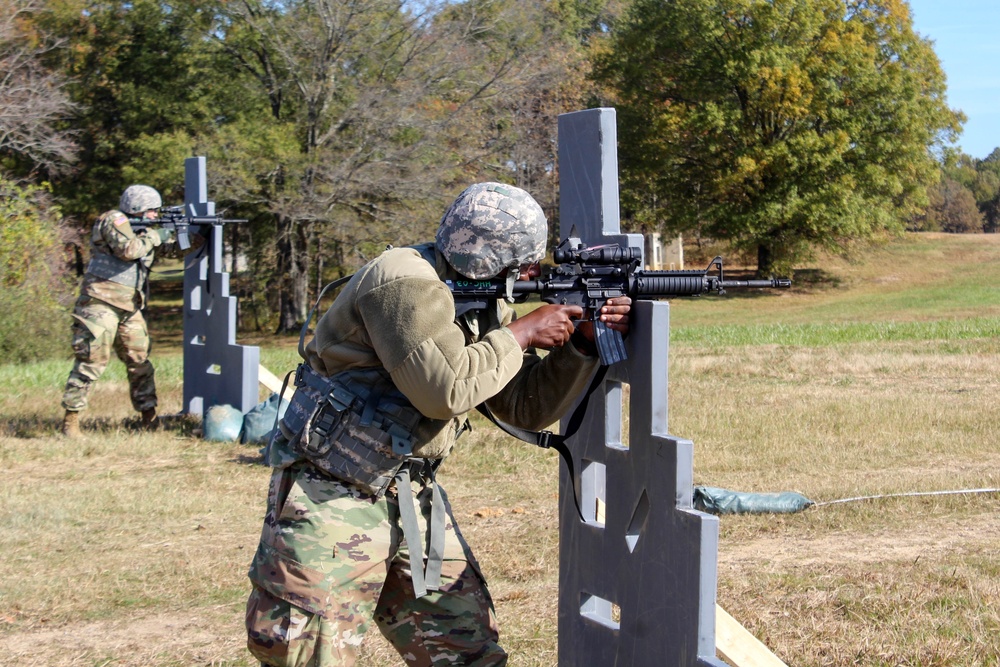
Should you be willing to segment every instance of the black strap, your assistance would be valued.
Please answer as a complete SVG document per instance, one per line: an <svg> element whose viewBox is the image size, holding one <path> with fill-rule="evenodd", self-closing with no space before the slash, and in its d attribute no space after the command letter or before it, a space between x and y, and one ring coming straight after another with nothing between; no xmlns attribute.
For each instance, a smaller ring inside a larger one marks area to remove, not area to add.
<svg viewBox="0 0 1000 667"><path fill-rule="evenodd" d="M279 425L281 413L281 403L285 391L288 385L290 377L293 375L293 371L289 371L285 376L280 390L278 394L278 400L276 408L276 412L274 422L272 428L271 435L265 447L265 464L269 456L269 452L270 444L279 431Z"/></svg>
<svg viewBox="0 0 1000 667"><path fill-rule="evenodd" d="M567 466L573 490L573 498L578 515L583 522L587 521L583 514L580 499L580 480L576 473L573 456L566 442L570 438L577 432L582 423L591 395L603 383L608 367L602 365L596 373L583 397L568 422L565 434L557 434L547 431L531 431L508 424L498 419L484 402L477 406L477 410L502 430L512 436L530 444L546 449L555 449Z"/></svg>
<svg viewBox="0 0 1000 667"><path fill-rule="evenodd" d="M300 336L298 348L298 353L302 359L306 359L304 344L305 337L313 317L319 306L322 299L329 290L337 287L347 282L352 278L354 274L352 274L333 281L324 286L318 296L315 304L309 313L300 331Z"/></svg>

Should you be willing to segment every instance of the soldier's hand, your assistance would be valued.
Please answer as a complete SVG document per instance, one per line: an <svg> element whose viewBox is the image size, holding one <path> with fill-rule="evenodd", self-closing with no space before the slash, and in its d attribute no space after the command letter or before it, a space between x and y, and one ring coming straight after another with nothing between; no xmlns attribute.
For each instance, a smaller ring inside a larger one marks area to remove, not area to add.
<svg viewBox="0 0 1000 667"><path fill-rule="evenodd" d="M514 335L522 350L531 347L536 347L545 349L562 346L567 342L575 329L574 320L579 319L583 314L582 308L578 306L555 304L546 304L525 315L511 322L508 327Z"/></svg>
<svg viewBox="0 0 1000 667"><path fill-rule="evenodd" d="M598 315L601 322L610 329L618 331L624 336L629 332L629 316L632 300L627 296L608 299L599 311ZM589 319L581 322L578 326L579 331L590 341L594 341L593 323Z"/></svg>
<svg viewBox="0 0 1000 667"><path fill-rule="evenodd" d="M157 229L149 228L148 229L142 230L137 233L137 237L142 238L149 238L152 242L154 248L158 247L163 243Z"/></svg>
<svg viewBox="0 0 1000 667"><path fill-rule="evenodd" d="M161 244L165 244L170 243L174 240L174 230L167 228L159 227L152 230L154 233L158 235Z"/></svg>

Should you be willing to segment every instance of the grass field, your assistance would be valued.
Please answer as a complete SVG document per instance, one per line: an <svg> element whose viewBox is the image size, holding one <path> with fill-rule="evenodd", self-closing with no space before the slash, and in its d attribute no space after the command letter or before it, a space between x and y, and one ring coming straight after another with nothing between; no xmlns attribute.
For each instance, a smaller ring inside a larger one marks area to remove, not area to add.
<svg viewBox="0 0 1000 667"><path fill-rule="evenodd" d="M1000 488L1000 237L916 234L851 262L829 259L796 275L796 288L781 294L696 299L671 303L670 432L695 441L695 484L758 492L796 490L820 504L863 495L881 498L819 505L799 514L721 517L718 602L791 666L1000 667L1000 493L914 494ZM256 447L203 441L192 434L198 424L180 416L155 435L134 433L122 367L116 361L95 389L82 442L57 438L60 392L71 362L65 357L25 367L0 366L0 640L5 664L68 666L252 665L243 647L242 612L248 586L245 573L258 536L268 475ZM512 667L550 667L556 663L558 461L554 454L521 445L478 421L470 439L444 466L441 477L491 585ZM162 410L167 413L181 408L181 357L167 307L152 320ZM279 375L295 365L295 339L261 339L263 364ZM376 634L365 645L362 667L403 664Z"/></svg>

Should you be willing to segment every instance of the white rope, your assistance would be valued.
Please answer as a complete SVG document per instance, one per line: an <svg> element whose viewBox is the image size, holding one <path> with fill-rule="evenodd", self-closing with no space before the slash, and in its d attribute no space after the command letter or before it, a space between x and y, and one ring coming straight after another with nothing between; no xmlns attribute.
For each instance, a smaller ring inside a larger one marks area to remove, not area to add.
<svg viewBox="0 0 1000 667"><path fill-rule="evenodd" d="M1000 488L984 488L980 489L972 489L941 491L923 492L915 492L891 494L854 497L822 502L813 503L813 507L866 500L872 500L899 497L932 496L948 495L971 494L1000 493Z"/></svg>

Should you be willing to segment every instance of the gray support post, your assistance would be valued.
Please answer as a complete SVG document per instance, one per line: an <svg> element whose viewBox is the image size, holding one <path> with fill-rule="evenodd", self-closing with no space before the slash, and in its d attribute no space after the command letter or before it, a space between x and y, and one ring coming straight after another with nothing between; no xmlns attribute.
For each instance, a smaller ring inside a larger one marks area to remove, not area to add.
<svg viewBox="0 0 1000 667"><path fill-rule="evenodd" d="M595 390L585 421L569 444L581 479L581 506L585 521L578 516L567 470L561 466L560 495L560 559L558 659L559 667L691 667L698 666L725 667L715 650L715 609L718 519L693 510L693 442L667 435L667 377L669 304L656 302L634 303L631 333L626 343L629 359L610 368L602 389ZM582 241L591 245L613 242L643 248L642 235L621 235L619 224L615 111L611 109L594 109L559 116L560 204L560 236L565 239L574 225ZM626 385L630 388L628 434L623 433L623 397Z"/></svg>
<svg viewBox="0 0 1000 667"><path fill-rule="evenodd" d="M223 225L212 225L209 238L201 249L187 258L184 275L184 362L183 399L186 413L200 416L213 405L231 405L245 414L259 403L258 374L260 360L259 347L235 344L237 299L229 294L229 274L225 272L222 258L223 242ZM207 183L205 157L193 157L185 160L185 213L192 216L215 216L215 203L207 200Z"/></svg>

